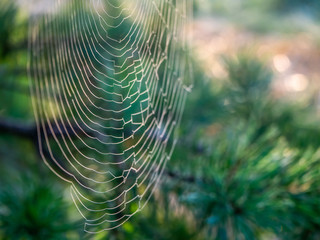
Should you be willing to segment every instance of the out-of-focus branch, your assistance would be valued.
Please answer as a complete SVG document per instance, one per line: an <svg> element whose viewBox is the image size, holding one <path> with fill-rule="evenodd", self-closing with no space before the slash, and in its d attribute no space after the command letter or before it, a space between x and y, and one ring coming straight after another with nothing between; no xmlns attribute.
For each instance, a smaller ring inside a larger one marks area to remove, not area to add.
<svg viewBox="0 0 320 240"><path fill-rule="evenodd" d="M0 134L9 134L14 135L28 139L33 143L38 154L42 153L45 158L50 162L54 164L49 151L44 146L41 150L39 147L40 146L39 142L37 126L35 123L27 123L15 120L9 119L0 119ZM77 134L81 134L78 126L71 126L74 130L73 132L70 125L64 128L58 127L57 123L50 122L50 125L48 124L45 125L45 130L49 138L54 136L59 137L69 134L69 136L74 136L76 131ZM65 164L61 159L57 158L55 159L64 169ZM58 173L62 175L66 178L69 178L70 176L61 171ZM44 133L39 133L42 134Z"/></svg>
<svg viewBox="0 0 320 240"><path fill-rule="evenodd" d="M37 128L36 124L32 123L27 123L10 119L1 119L0 117L0 133L4 133L16 135L27 138L34 139L37 135ZM75 136L76 133L81 135L81 131L79 127L75 124L71 126L68 125L64 127L60 126L60 125L59 121L58 123L50 122L50 124L46 124L45 127L48 136L51 137L54 135L58 137L61 136L65 136L68 132L69 136Z"/></svg>
<svg viewBox="0 0 320 240"><path fill-rule="evenodd" d="M185 175L180 175L179 173L171 171L167 170L169 171L164 171L164 174L171 178L181 181L189 183L195 183L202 180L198 179L195 177L191 175L187 176L189 175L183 176Z"/></svg>
<svg viewBox="0 0 320 240"><path fill-rule="evenodd" d="M25 123L21 122L14 121L7 119L0 119L0 133L3 134L3 133L17 135L22 137L33 138L36 136L37 132L37 130L34 124Z"/></svg>
<svg viewBox="0 0 320 240"><path fill-rule="evenodd" d="M27 123L9 119L0 119L0 134L10 134L30 139L35 145L37 151L39 151L38 144L37 133L38 135L36 124L32 123ZM49 124L45 125L45 129L48 133L48 137L52 137L54 133L57 137L66 135L68 133L70 137L75 135L74 131L78 134L81 134L80 128L75 124L72 126L67 126L66 129L61 127L59 128L56 123L50 123L51 128L50 129ZM164 171L164 174L173 179L184 182L192 184L192 183L196 183L200 181L204 181L203 179L199 179L191 175L187 176L179 174L179 173L168 170L169 171ZM47 153L49 159L49 154L45 151L44 153ZM75 129L73 132L72 128Z"/></svg>

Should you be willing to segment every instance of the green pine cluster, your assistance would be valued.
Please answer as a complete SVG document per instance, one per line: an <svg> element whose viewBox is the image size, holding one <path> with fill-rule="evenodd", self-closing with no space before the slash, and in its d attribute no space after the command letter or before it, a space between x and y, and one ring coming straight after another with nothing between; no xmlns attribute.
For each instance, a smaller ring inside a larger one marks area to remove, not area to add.
<svg viewBox="0 0 320 240"><path fill-rule="evenodd" d="M118 229L93 235L83 233L83 220L74 208L69 197L66 185L57 179L44 164L37 153L37 149L29 139L7 132L0 132L0 239L31 240L95 239L122 240L128 239L139 240L203 240L207 239L228 240L274 239L289 240L320 240L320 153L318 149L320 137L319 118L317 114L317 98L313 96L303 102L291 101L275 98L272 89L273 74L266 64L251 53L242 52L232 56L225 56L222 61L228 76L224 79L208 79L203 73L202 67L194 63L194 88L188 99L181 126L179 140L172 158L168 164L160 187L144 210L135 216ZM24 69L27 59L27 32L26 17L20 15L15 6L3 0L0 4L0 113L1 119L19 119L24 124L32 124L31 100L28 94L28 80Z"/></svg>

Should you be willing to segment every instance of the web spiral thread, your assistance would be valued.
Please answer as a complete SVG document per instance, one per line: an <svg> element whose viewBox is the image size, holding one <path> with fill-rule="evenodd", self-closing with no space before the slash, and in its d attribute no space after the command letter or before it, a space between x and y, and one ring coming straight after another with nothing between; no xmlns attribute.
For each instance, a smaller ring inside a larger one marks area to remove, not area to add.
<svg viewBox="0 0 320 240"><path fill-rule="evenodd" d="M177 131L183 112L187 93L190 88L190 67L187 50L189 39L188 27L193 3L189 0L53 0L42 4L47 7L32 16L30 21L29 62L29 69L34 110L38 131L39 150L45 162L54 173L71 185L71 195L77 208L85 220L85 231L92 233L115 228L121 225L145 206L157 186L177 140Z"/></svg>

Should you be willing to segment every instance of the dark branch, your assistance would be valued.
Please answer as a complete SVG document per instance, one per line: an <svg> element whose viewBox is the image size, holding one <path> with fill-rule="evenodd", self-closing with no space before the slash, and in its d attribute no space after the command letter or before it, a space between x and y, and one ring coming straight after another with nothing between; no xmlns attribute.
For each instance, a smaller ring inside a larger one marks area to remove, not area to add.
<svg viewBox="0 0 320 240"><path fill-rule="evenodd" d="M195 178L197 177L191 176L184 176L172 171L164 171L164 174L167 175L167 176L175 179L178 180L189 183L196 183L199 179Z"/></svg>
<svg viewBox="0 0 320 240"><path fill-rule="evenodd" d="M36 126L33 124L26 123L14 121L13 120L1 119L0 120L0 132L3 133L17 135L22 137L33 138L36 136L37 132Z"/></svg>
<svg viewBox="0 0 320 240"><path fill-rule="evenodd" d="M1 119L0 117L0 133L12 134L15 135L28 138L33 139L37 136L37 128L35 124L33 123L26 123L15 120L9 119ZM54 123L55 122L50 122L50 124L46 124L45 126L45 130L50 138L54 135L58 137L63 136L64 136L68 133L71 136L75 136L77 132L80 136L83 132L81 132L80 128L76 125L62 127L62 124L58 122L58 124Z"/></svg>
<svg viewBox="0 0 320 240"><path fill-rule="evenodd" d="M0 119L0 133L10 134L30 139L34 143L37 150L39 153L39 146L37 136L38 133L36 124L20 122L15 120ZM67 133L71 136L75 136L74 132L81 134L81 130L77 125L73 126L67 126L65 129L60 126L60 131L58 125L54 123L50 123L51 127L53 131L49 128L49 124L45 125L45 129L49 137L53 136L54 133L57 137L61 136L65 136ZM164 171L164 174L171 178L188 183L195 183L203 180L197 178L193 176L185 176L175 172L171 171ZM50 159L50 156L46 149L43 149L46 156L46 158ZM73 127L74 131L71 131ZM61 165L63 165L60 160Z"/></svg>

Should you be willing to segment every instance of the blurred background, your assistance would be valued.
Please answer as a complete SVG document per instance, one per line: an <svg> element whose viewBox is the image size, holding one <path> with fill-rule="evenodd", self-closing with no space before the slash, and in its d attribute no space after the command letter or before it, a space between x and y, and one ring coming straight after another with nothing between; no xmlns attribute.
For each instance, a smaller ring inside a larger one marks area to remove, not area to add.
<svg viewBox="0 0 320 240"><path fill-rule="evenodd" d="M189 29L193 34L192 52L194 87L188 98L179 133L179 141L171 159L166 166L167 172L163 177L161 185L146 207L118 229L93 235L86 234L83 230L83 220L72 203L67 185L53 174L39 156L34 134L35 126L26 68L28 57L28 17L31 11L41 11L41 6L27 1L12 1L0 0L0 201L0 239L120 239L155 239L159 240L176 239L216 239L220 240L231 239L296 239L313 240L320 239L320 152L318 147L320 140L319 112L320 108L320 1L313 0L196 0L194 4L194 20Z"/></svg>

